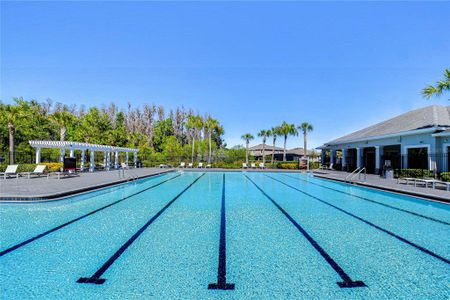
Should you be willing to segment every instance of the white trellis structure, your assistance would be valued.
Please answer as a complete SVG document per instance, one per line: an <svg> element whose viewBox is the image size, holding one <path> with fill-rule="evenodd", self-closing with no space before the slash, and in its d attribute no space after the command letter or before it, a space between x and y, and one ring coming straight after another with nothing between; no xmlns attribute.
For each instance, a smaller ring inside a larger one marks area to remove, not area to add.
<svg viewBox="0 0 450 300"><path fill-rule="evenodd" d="M134 163L136 167L138 149L111 146L68 141L38 141L34 140L28 142L32 147L36 149L36 164L41 163L41 148L53 148L60 149L60 161L63 162L66 150L70 150L70 157L74 157L74 150L81 150L81 171L84 171L85 167L85 154L86 150L90 150L90 166L89 171L93 172L95 168L94 160L95 156L95 152L102 152L104 156L104 165L106 170L110 170L111 166L111 153L113 153L114 159L114 169L119 169L119 153L125 153L126 155L125 163L128 167L129 153L133 153Z"/></svg>

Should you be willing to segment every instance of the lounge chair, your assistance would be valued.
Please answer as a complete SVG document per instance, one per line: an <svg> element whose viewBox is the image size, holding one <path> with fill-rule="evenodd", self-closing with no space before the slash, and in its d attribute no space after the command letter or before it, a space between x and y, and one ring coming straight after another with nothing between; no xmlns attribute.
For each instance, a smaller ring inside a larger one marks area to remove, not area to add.
<svg viewBox="0 0 450 300"><path fill-rule="evenodd" d="M19 174L22 176L27 176L28 179L32 178L31 177L31 175L37 175L39 178L41 175L45 175L44 172L45 168L46 170L46 165L37 165L33 172L23 172ZM49 175L50 174L46 174L48 180Z"/></svg>
<svg viewBox="0 0 450 300"><path fill-rule="evenodd" d="M243 169L247 169L248 168L247 163L243 163L242 166Z"/></svg>
<svg viewBox="0 0 450 300"><path fill-rule="evenodd" d="M121 163L121 168L124 169L130 169L130 167L124 163Z"/></svg>
<svg viewBox="0 0 450 300"><path fill-rule="evenodd" d="M193 168L193 163L189 163L188 166L188 168Z"/></svg>
<svg viewBox="0 0 450 300"><path fill-rule="evenodd" d="M265 169L265 167L264 163L259 163L259 168L261 169Z"/></svg>
<svg viewBox="0 0 450 300"><path fill-rule="evenodd" d="M251 167L252 169L256 169L256 164L255 163L251 163Z"/></svg>
<svg viewBox="0 0 450 300"><path fill-rule="evenodd" d="M403 182L401 181L405 181L405 184L408 185L410 181L411 182L415 185L416 178L406 177L400 177L398 178L397 179L397 183L400 184Z"/></svg>
<svg viewBox="0 0 450 300"><path fill-rule="evenodd" d="M65 177L66 176L70 177L75 176L81 176L74 171L63 171L61 172L56 172L53 174L57 175L57 179L60 179L62 175L63 176Z"/></svg>
<svg viewBox="0 0 450 300"><path fill-rule="evenodd" d="M179 168L186 168L186 166L185 162L181 162Z"/></svg>
<svg viewBox="0 0 450 300"><path fill-rule="evenodd" d="M414 183L414 185L416 188L419 183L419 185L423 184L427 189L430 184L432 188L435 188L435 184L440 181L430 178L424 178L422 179L416 179Z"/></svg>
<svg viewBox="0 0 450 300"><path fill-rule="evenodd" d="M203 168L203 163L201 162L199 163L198 164L198 168Z"/></svg>
<svg viewBox="0 0 450 300"><path fill-rule="evenodd" d="M435 190L436 188L436 186L439 185L444 185L446 190L446 191L450 191L450 182L441 181L437 181L434 186Z"/></svg>
<svg viewBox="0 0 450 300"><path fill-rule="evenodd" d="M3 176L4 179L11 177L15 177L18 178L19 174L17 173L18 165L8 165L5 171L5 172L0 173L0 176Z"/></svg>
<svg viewBox="0 0 450 300"><path fill-rule="evenodd" d="M206 168L212 168L212 165L210 164L208 164L207 163Z"/></svg>

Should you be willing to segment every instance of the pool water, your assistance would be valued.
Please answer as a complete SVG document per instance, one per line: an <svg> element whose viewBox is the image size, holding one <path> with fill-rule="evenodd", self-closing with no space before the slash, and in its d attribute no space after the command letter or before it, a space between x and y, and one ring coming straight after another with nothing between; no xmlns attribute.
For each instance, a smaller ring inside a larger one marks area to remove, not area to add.
<svg viewBox="0 0 450 300"><path fill-rule="evenodd" d="M99 299L130 299L134 298L175 299L450 299L450 205L329 181L298 173L216 172L173 172L127 184L52 202L15 204L0 204L0 294L3 299Z"/></svg>

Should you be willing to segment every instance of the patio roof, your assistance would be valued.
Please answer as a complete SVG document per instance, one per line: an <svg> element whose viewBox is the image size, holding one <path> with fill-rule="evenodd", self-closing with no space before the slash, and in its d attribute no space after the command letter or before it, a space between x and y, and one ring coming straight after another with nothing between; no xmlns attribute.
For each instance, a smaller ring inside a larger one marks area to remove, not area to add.
<svg viewBox="0 0 450 300"><path fill-rule="evenodd" d="M119 152L129 152L136 153L139 151L138 149L119 147L105 145L85 143L80 142L66 141L44 141L32 140L28 142L32 148L55 148L59 149L82 150L92 150L96 151Z"/></svg>

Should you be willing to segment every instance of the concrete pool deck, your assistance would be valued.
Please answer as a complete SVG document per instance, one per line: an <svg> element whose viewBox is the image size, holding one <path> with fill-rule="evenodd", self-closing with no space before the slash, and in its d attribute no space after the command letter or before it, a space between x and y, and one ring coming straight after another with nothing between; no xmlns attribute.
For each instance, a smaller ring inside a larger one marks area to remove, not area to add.
<svg viewBox="0 0 450 300"><path fill-rule="evenodd" d="M175 169L165 168L167 169L155 168L141 168L137 169L124 170L124 173L119 173L119 170L102 171L91 173L87 172L78 174L80 176L62 177L58 180L56 176L51 176L47 179L45 176L28 179L26 177L3 179L0 180L0 201L28 201L50 199L55 199L87 191L109 186L127 182L135 178L143 178L153 176L164 173L173 171Z"/></svg>
<svg viewBox="0 0 450 300"><path fill-rule="evenodd" d="M368 174L365 182L360 181L356 181L353 183L362 186L394 192L429 199L450 203L450 192L445 190L428 188L422 187L414 187L413 185L399 184L397 183L397 179L384 179L377 175ZM318 178L333 180L343 182L345 182L345 178L351 173L341 171L323 170L316 170L313 175Z"/></svg>

